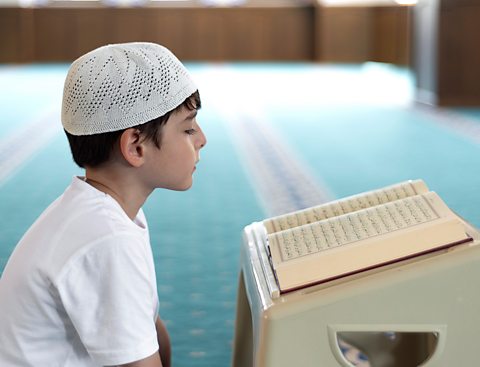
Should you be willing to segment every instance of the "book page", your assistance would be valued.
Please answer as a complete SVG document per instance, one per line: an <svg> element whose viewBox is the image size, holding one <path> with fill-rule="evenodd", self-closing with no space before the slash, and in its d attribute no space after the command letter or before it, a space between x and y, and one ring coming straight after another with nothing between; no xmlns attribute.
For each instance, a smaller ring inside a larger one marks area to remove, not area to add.
<svg viewBox="0 0 480 367"><path fill-rule="evenodd" d="M422 180L416 180L414 181L409 181L364 193L348 197L344 199L287 214L271 218L263 221L266 229L269 234L335 217L345 214L355 212L360 210L395 201L423 193L428 192L428 188Z"/></svg>
<svg viewBox="0 0 480 367"><path fill-rule="evenodd" d="M278 246L283 261L289 261L307 255L330 249L398 230L415 226L439 218L439 215L422 195L418 195L394 201L381 205L353 212L347 215L342 215L315 223L302 226L268 235L269 244ZM375 199L386 199L387 194L381 192Z"/></svg>

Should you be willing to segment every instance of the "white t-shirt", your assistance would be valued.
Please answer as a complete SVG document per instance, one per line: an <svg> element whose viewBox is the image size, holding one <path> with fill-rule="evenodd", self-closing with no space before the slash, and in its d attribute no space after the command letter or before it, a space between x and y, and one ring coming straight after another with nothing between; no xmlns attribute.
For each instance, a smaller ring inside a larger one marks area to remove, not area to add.
<svg viewBox="0 0 480 367"><path fill-rule="evenodd" d="M113 198L97 190L80 178L75 177L62 196L49 206L22 238L9 260L0 281L0 367L16 366L55 367L117 365L139 360L152 355L158 348L155 326L154 322L157 316L158 302L155 273L146 220L141 209L133 222Z"/></svg>

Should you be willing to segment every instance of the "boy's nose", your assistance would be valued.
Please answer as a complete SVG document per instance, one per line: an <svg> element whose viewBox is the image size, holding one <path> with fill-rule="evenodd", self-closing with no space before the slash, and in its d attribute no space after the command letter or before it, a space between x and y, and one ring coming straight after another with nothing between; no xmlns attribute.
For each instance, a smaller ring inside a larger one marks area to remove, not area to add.
<svg viewBox="0 0 480 367"><path fill-rule="evenodd" d="M203 148L206 145L207 141L205 134L204 135L203 130L200 129L199 144L199 149Z"/></svg>

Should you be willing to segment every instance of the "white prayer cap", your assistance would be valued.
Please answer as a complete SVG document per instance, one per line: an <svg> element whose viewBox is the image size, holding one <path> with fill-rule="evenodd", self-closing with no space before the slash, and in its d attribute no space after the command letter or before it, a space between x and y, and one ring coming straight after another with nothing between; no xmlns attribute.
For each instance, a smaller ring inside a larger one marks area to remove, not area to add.
<svg viewBox="0 0 480 367"><path fill-rule="evenodd" d="M166 48L160 45L151 43L125 43L104 46L87 53L72 63L65 81L62 106L62 123L65 130L73 135L90 135L120 130L142 124L164 115L180 105L198 89L183 64Z"/></svg>

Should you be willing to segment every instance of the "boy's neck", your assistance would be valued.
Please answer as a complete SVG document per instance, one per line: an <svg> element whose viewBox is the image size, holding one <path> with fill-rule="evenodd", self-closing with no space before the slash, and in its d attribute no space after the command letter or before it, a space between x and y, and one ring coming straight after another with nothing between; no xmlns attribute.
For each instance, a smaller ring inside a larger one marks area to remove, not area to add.
<svg viewBox="0 0 480 367"><path fill-rule="evenodd" d="M102 170L87 168L85 175L85 181L92 186L110 196L117 201L130 219L133 220L137 215L140 209L151 192L140 187L134 178L117 172L103 169Z"/></svg>

